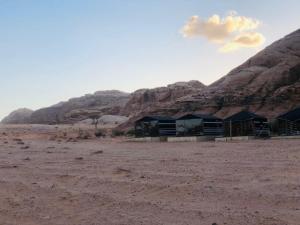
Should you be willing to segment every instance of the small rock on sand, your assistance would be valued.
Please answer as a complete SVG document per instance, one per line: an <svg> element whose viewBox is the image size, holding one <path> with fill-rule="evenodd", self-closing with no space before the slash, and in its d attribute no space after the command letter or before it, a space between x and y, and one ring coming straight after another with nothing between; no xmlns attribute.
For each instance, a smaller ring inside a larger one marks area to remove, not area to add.
<svg viewBox="0 0 300 225"><path fill-rule="evenodd" d="M83 160L83 157L76 157L75 160Z"/></svg>
<svg viewBox="0 0 300 225"><path fill-rule="evenodd" d="M101 150L97 151L90 153L93 155L98 154L102 154L104 152Z"/></svg>

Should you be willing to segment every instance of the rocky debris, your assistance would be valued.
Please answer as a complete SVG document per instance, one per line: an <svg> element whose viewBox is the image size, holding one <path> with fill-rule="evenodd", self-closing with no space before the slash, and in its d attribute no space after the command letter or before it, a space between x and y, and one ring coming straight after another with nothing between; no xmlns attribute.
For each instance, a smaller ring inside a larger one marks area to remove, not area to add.
<svg viewBox="0 0 300 225"><path fill-rule="evenodd" d="M83 157L76 157L75 160L83 160Z"/></svg>
<svg viewBox="0 0 300 225"><path fill-rule="evenodd" d="M0 165L0 169L7 169L18 168L18 166L16 165Z"/></svg>
<svg viewBox="0 0 300 225"><path fill-rule="evenodd" d="M77 139L86 139L84 140L89 139L93 136L87 131L81 130L79 130L78 134Z"/></svg>
<svg viewBox="0 0 300 225"><path fill-rule="evenodd" d="M119 167L117 167L114 171L113 173L116 174L130 174L132 171L131 170Z"/></svg>
<svg viewBox="0 0 300 225"><path fill-rule="evenodd" d="M16 143L19 145L23 145L26 144L22 141L20 141Z"/></svg>
<svg viewBox="0 0 300 225"><path fill-rule="evenodd" d="M125 116L113 115L104 115L100 117L99 117L98 121L98 125L108 125L112 126L121 124L127 121L128 121L129 118ZM93 125L95 124L95 120L91 119L87 119L80 121L76 124Z"/></svg>
<svg viewBox="0 0 300 225"><path fill-rule="evenodd" d="M103 153L103 150L98 150L100 151L96 151L91 153L92 155L101 154Z"/></svg>
<svg viewBox="0 0 300 225"><path fill-rule="evenodd" d="M14 137L13 141L19 142L23 140L19 138L15 138Z"/></svg>
<svg viewBox="0 0 300 225"><path fill-rule="evenodd" d="M65 141L68 142L77 142L77 139L75 138L71 138L73 137L69 138Z"/></svg>

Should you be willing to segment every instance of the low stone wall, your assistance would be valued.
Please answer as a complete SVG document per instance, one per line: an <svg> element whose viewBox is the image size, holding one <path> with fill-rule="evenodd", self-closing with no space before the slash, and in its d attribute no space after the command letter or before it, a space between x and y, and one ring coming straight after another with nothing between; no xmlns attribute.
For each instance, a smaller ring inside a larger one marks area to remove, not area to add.
<svg viewBox="0 0 300 225"><path fill-rule="evenodd" d="M237 141L246 141L255 139L255 136L238 136L234 137L225 137L215 138L215 141L218 142L222 142Z"/></svg>
<svg viewBox="0 0 300 225"><path fill-rule="evenodd" d="M297 135L293 136L276 136L270 138L276 140L287 139L300 139L300 135Z"/></svg>
<svg viewBox="0 0 300 225"><path fill-rule="evenodd" d="M216 137L212 136L190 136L188 137L145 137L128 139L127 141L132 142L195 142L210 141L214 141Z"/></svg>
<svg viewBox="0 0 300 225"><path fill-rule="evenodd" d="M126 141L133 142L165 142L167 141L167 137L143 137L139 138L135 138L129 139Z"/></svg>
<svg viewBox="0 0 300 225"><path fill-rule="evenodd" d="M212 141L216 138L212 136L190 136L188 137L168 137L167 140L169 142L195 142L208 141Z"/></svg>

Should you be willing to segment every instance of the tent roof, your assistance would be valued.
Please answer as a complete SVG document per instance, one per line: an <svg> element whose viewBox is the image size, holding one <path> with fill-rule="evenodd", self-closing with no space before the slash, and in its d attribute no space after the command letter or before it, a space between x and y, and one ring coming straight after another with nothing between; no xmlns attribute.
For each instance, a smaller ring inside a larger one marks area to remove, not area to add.
<svg viewBox="0 0 300 225"><path fill-rule="evenodd" d="M241 111L241 112L234 114L231 116L226 118L225 121L234 121L232 122L238 121L242 121L254 119L259 119L268 120L265 117L258 115L252 112L246 111Z"/></svg>
<svg viewBox="0 0 300 225"><path fill-rule="evenodd" d="M187 114L183 116L178 118L177 120L192 119L198 118L202 119L215 120L221 120L219 121L223 120L215 116L207 114Z"/></svg>
<svg viewBox="0 0 300 225"><path fill-rule="evenodd" d="M296 108L290 111L285 113L278 116L277 119L282 119L292 121L300 120L300 107Z"/></svg>
<svg viewBox="0 0 300 225"><path fill-rule="evenodd" d="M154 120L161 121L175 121L175 119L171 117L165 116L145 116L135 122L142 121L156 121Z"/></svg>

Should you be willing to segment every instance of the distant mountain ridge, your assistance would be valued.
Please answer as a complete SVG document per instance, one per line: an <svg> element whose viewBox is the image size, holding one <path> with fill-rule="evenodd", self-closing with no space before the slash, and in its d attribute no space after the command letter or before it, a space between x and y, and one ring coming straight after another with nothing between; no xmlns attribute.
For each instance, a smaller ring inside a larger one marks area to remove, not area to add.
<svg viewBox="0 0 300 225"><path fill-rule="evenodd" d="M43 108L33 112L30 119L32 123L50 124L61 123L72 123L87 119L93 115L97 115L101 116L107 114L118 115L121 109L128 100L129 98L129 94L124 92L113 90L108 91L100 91L77 98L73 98L69 100L47 108Z"/></svg>
<svg viewBox="0 0 300 225"><path fill-rule="evenodd" d="M21 108L12 112L1 121L1 123L6 124L23 124L30 123L30 118L33 112L33 110L25 108Z"/></svg>
<svg viewBox="0 0 300 225"><path fill-rule="evenodd" d="M300 105L300 28L298 30L277 41L258 53L217 81L207 87L198 81L180 82L163 87L148 89L140 89L130 94L118 91L103 91L77 98L71 99L66 102L62 102L56 105L33 112L30 118L30 123L71 123L89 118L92 115L96 114L100 116L105 115L115 115L126 116L130 118L128 122L121 126L126 127L130 126L134 120L144 115L155 114L174 116L179 116L186 113L209 113L224 118L236 112L246 109L268 117L273 118L281 113L285 112ZM6 118L5 123L11 123Z"/></svg>

